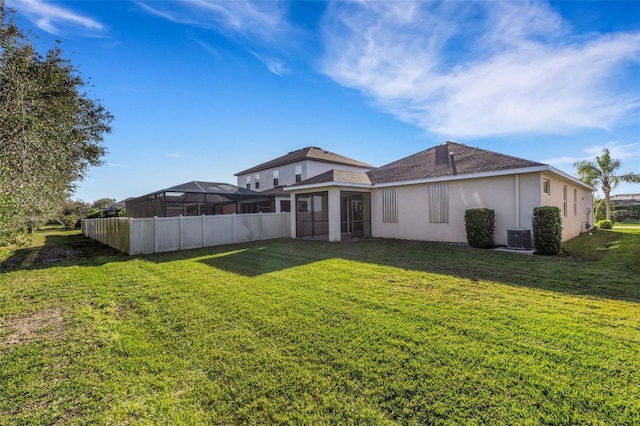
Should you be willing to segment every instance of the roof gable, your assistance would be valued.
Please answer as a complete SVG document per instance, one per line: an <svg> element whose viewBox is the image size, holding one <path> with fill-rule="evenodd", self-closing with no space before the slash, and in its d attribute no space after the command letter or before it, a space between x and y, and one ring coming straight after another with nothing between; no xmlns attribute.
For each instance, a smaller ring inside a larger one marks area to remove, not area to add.
<svg viewBox="0 0 640 426"><path fill-rule="evenodd" d="M371 181L367 173L363 172L348 171L335 169L333 169L320 174L293 185L290 188L298 186L314 185L328 183L339 183L348 184L367 185L371 185Z"/></svg>
<svg viewBox="0 0 640 426"><path fill-rule="evenodd" d="M344 165L366 169L370 169L374 166L353 159L330 152L317 147L306 147L289 153L280 157L239 172L234 175L237 176L294 163L305 160L310 160L335 164Z"/></svg>
<svg viewBox="0 0 640 426"><path fill-rule="evenodd" d="M544 164L499 153L469 146L455 142L448 141L442 144L417 153L367 172L373 184L418 180L457 175L466 175L516 169L539 166L543 166Z"/></svg>

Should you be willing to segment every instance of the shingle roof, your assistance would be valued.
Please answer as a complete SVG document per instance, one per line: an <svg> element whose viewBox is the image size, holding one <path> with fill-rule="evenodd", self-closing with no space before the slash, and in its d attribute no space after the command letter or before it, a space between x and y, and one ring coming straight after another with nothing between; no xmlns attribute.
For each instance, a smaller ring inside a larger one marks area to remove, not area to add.
<svg viewBox="0 0 640 426"><path fill-rule="evenodd" d="M463 175L540 166L544 164L499 153L469 146L455 142L448 141L442 144L374 169L367 172L373 184L417 180L457 175ZM445 161L440 164L436 164L436 150L448 151L445 155ZM448 154L453 154L453 161L455 165L456 173L454 173L451 160Z"/></svg>
<svg viewBox="0 0 640 426"><path fill-rule="evenodd" d="M338 183L353 184L371 185L371 181L366 172L343 171L345 170L332 169L319 175L312 177L301 182L290 186L291 187L334 182Z"/></svg>
<svg viewBox="0 0 640 426"><path fill-rule="evenodd" d="M258 171L281 166L305 160L310 160L345 165L367 169L373 168L373 166L353 159L330 152L317 147L306 147L289 153L280 157L239 172L234 175L237 176L252 173Z"/></svg>

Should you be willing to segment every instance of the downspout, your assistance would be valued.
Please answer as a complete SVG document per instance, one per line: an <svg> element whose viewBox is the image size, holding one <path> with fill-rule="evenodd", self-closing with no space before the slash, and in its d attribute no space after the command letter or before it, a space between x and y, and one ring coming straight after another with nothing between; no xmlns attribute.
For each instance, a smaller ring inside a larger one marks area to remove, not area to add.
<svg viewBox="0 0 640 426"><path fill-rule="evenodd" d="M516 228L520 228L520 201L519 180L519 175L515 173L515 204Z"/></svg>

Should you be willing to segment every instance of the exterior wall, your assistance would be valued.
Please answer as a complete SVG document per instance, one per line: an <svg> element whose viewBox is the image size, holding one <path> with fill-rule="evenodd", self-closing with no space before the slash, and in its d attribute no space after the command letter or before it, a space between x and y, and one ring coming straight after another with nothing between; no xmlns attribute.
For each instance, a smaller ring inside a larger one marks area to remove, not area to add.
<svg viewBox="0 0 640 426"><path fill-rule="evenodd" d="M496 218L495 243L499 245L507 245L507 229L518 227L518 220L523 227L530 227L530 210L527 217L526 209L516 207L516 176L502 176L490 178L470 179L447 182L448 190L448 223L430 223L429 214L429 184L398 186L398 223L382 223L382 188L374 190L372 194L372 235L376 237L451 242L467 242L464 220L464 210L472 208L490 208L494 210ZM521 200L523 194L520 189ZM517 182L521 188L521 182Z"/></svg>
<svg viewBox="0 0 640 426"><path fill-rule="evenodd" d="M541 173L540 179L541 205L554 206L560 208L563 228L562 236L562 240L565 241L575 237L586 231L585 223L592 227L594 222L593 215L593 193L571 181L564 179L560 176L549 173ZM550 194L543 193L543 179L548 179L550 183ZM567 196L566 215L564 209L564 186L567 186ZM574 189L577 190L577 197L574 211Z"/></svg>
<svg viewBox="0 0 640 426"><path fill-rule="evenodd" d="M372 191L372 235L376 237L451 242L467 242L464 221L464 210L472 208L489 208L494 210L496 222L494 240L497 245L507 245L507 230L514 228L532 228L533 208L542 205L554 205L563 209L563 185L567 185L567 217L563 216L563 241L573 238L583 232L587 209L592 205L592 196L591 192L554 174L529 173L525 174L460 180L446 182L448 189L448 223L429 223L429 184L421 184L398 186L398 223L383 223L382 217L384 188L377 188ZM551 185L551 197L542 193L542 178L550 179ZM576 214L573 209L573 189L577 189ZM592 225L592 212L590 218Z"/></svg>
<svg viewBox="0 0 640 426"><path fill-rule="evenodd" d="M251 177L251 189L256 191L255 184L255 175L260 174L260 187L257 191L264 191L274 188L273 181L273 174L274 170L279 170L279 186L288 186L296 183L295 176L295 165L302 165L302 181L333 169L351 171L365 171L366 169L356 167L324 162L309 160L305 160L295 163L262 170L257 172L237 176L237 185L246 189L246 180L247 176Z"/></svg>

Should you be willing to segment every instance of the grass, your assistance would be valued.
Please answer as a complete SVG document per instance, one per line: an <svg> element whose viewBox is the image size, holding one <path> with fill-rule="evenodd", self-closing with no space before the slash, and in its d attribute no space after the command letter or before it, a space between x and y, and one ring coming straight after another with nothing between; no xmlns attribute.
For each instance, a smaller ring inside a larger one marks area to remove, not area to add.
<svg viewBox="0 0 640 426"><path fill-rule="evenodd" d="M0 283L0 424L589 424L640 424L640 228L597 232L566 244L564 257L527 256L434 243L370 240L348 243L280 240L138 257L123 256L73 232L49 231L36 235L33 248L17 251L3 264Z"/></svg>

